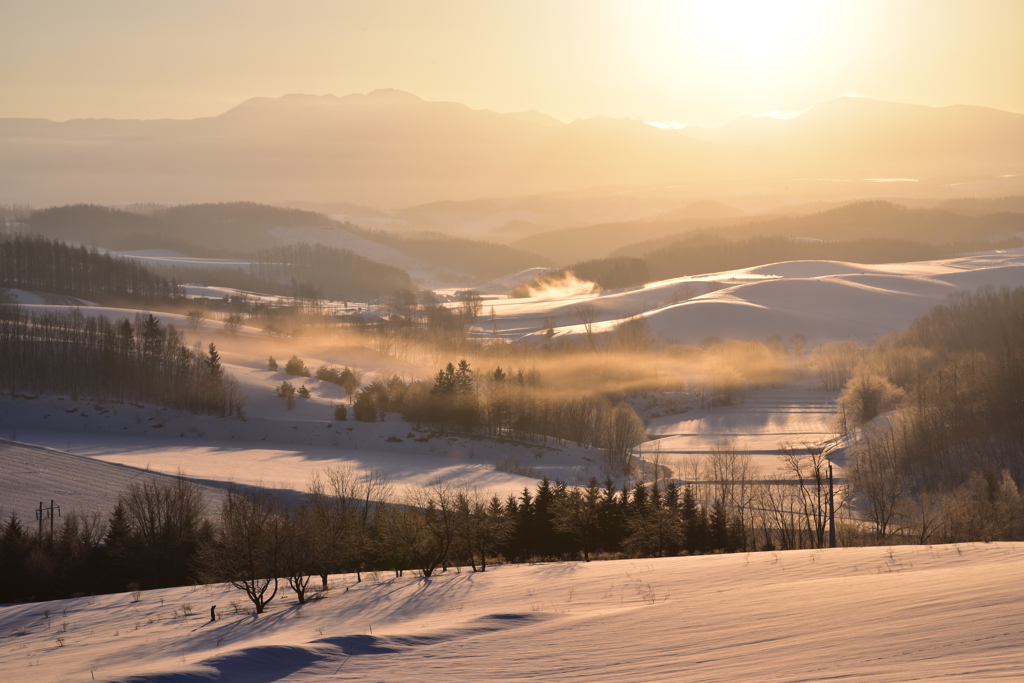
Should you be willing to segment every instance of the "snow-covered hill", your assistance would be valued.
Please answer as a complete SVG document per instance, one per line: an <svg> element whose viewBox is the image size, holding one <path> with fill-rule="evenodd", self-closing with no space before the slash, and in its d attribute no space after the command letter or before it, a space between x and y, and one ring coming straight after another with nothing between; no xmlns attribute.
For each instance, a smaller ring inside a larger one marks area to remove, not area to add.
<svg viewBox="0 0 1024 683"><path fill-rule="evenodd" d="M879 547L494 567L482 574L452 569L430 579L369 574L358 585L352 575L334 576L325 598L300 606L286 588L259 618L240 612L248 606L243 593L220 585L147 591L137 603L128 593L0 607L0 678L9 683L112 681L163 683L191 680L298 683L306 681L605 681L798 682L832 680L873 681L1019 681L1022 677L1024 543ZM209 622L210 605L216 605L220 620Z"/></svg>
<svg viewBox="0 0 1024 683"><path fill-rule="evenodd" d="M911 321L954 292L975 289L982 286L1024 286L1024 248L987 252L960 258L935 261L870 265L824 261L787 262L706 275L666 280L631 289L561 297L539 297L528 299L495 299L484 302L487 314L493 307L498 334L510 339L543 335L544 321L553 322L556 336L586 334L578 314L579 305L592 305L596 313L593 332L610 332L622 319L639 314L647 318L654 333L666 341L693 345L706 338L757 339L774 334L786 339L795 332L805 336L811 347L829 341L853 338L867 343L879 335L905 328ZM492 320L488 316L479 329L481 334L493 332Z"/></svg>

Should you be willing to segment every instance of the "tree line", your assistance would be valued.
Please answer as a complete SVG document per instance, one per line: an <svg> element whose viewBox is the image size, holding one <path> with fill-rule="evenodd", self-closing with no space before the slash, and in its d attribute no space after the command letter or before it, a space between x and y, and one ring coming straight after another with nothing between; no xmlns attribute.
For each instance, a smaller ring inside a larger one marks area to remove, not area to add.
<svg viewBox="0 0 1024 683"><path fill-rule="evenodd" d="M458 481L436 479L425 486L399 491L384 473L337 466L313 475L300 501L291 504L263 487L230 487L218 500L206 500L207 491L183 477L157 477L133 482L122 492L110 516L67 514L53 534L30 530L13 514L0 523L0 602L51 599L73 595L185 585L195 582L227 582L246 594L256 614L264 611L284 585L290 585L300 603L329 588L329 575L347 572L360 581L365 572L415 573L425 578L448 570L482 572L495 563L633 558L828 547L828 452L820 446L782 444L776 479L764 479L753 467L749 456L721 443L701 463L691 462L674 478L653 457L652 467L619 485L609 476L602 484L594 477L576 487L542 478L535 487L504 497L486 496ZM840 543L847 546L875 540L847 514L841 520ZM964 540L984 540L984 527L963 528ZM971 479L970 486L984 486L980 479ZM1019 495L1014 510L1021 512Z"/></svg>
<svg viewBox="0 0 1024 683"><path fill-rule="evenodd" d="M13 393L59 394L101 400L126 401L152 401L169 407L226 416L242 416L245 398L237 384L224 370L214 343L205 352L198 343L190 349L183 343L181 334L170 325L163 325L151 314L137 316L134 324L127 319L115 322L103 316L84 316L77 309L66 313L34 313L17 306L0 305L0 368L0 390Z"/></svg>
<svg viewBox="0 0 1024 683"><path fill-rule="evenodd" d="M176 280L168 280L155 274L150 268L134 260L112 256L84 246L70 246L61 241L26 235L0 236L0 288L21 289L102 300L166 301L183 297L183 291Z"/></svg>
<svg viewBox="0 0 1024 683"><path fill-rule="evenodd" d="M186 585L191 582L229 582L247 595L257 613L264 611L284 582L292 586L300 603L314 590L327 590L329 574L387 571L399 576L412 570L425 577L453 568L484 572L493 562L530 562L544 560L589 560L593 557L644 557L742 550L744 531L719 502L708 508L696 501L692 489L669 482L639 483L619 491L610 479L601 487L595 478L581 488L547 480L506 499L488 498L457 482L436 480L426 487L399 493L382 472L362 473L345 467L326 470L312 477L300 505L288 506L271 491L260 487L228 488L215 514L201 487L182 477L154 477L129 484L107 519L71 512L53 534L34 532L12 513L0 526L0 602L53 599L75 595Z"/></svg>

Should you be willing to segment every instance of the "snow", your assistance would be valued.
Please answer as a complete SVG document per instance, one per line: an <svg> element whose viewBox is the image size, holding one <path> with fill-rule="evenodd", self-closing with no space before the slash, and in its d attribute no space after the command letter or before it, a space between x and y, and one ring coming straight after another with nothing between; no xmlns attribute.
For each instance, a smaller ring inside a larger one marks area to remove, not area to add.
<svg viewBox="0 0 1024 683"><path fill-rule="evenodd" d="M457 480L485 494L503 497L536 485L537 479L496 470L499 461L514 460L552 478L574 483L597 473L598 452L572 446L510 443L493 439L432 434L391 414L386 422L364 423L352 419L333 421L333 404L348 404L340 387L311 378L294 377L266 370L263 358L244 351L245 338L218 337L217 341L225 370L233 376L248 397L245 420L201 415L157 407L110 402L74 401L66 397L19 398L0 396L0 436L65 452L78 457L172 475L179 473L219 488L232 482L303 492L313 474L341 465L365 472L384 470L399 491L425 486L438 477ZM366 383L392 372L408 375L417 367L377 358L356 348L320 358L305 356L306 365L314 369L322 363L357 367ZM285 380L310 389L310 399L297 398L291 411L274 391ZM40 481L26 493L12 479L0 478L0 496L17 495L36 499ZM112 477L106 496L111 501L123 487L121 480ZM4 456L0 451L0 467L5 467ZM89 510L109 511L106 505ZM283 366L285 354L277 354Z"/></svg>
<svg viewBox="0 0 1024 683"><path fill-rule="evenodd" d="M1020 656L1024 602L1024 543L848 548L581 563L494 566L484 573L451 570L431 578L366 575L361 584L351 575L334 576L325 598L300 606L286 587L260 617L235 612L232 603L247 606L243 593L218 585L145 591L137 603L129 593L0 606L0 677L10 682L146 681L208 680L295 683L324 680L429 681L776 681L781 683L841 679L864 681L1020 681L1024 669ZM209 606L218 605L219 621L209 622Z"/></svg>
<svg viewBox="0 0 1024 683"><path fill-rule="evenodd" d="M748 454L764 476L779 468L778 451L780 443L787 442L798 447L804 444L817 444L835 437L836 393L797 387L784 389L766 389L750 391L741 404L712 408L696 408L681 415L666 416L652 419L646 432L656 441L643 445L646 453L657 448L666 464L705 455L717 446L726 445Z"/></svg>
<svg viewBox="0 0 1024 683"><path fill-rule="evenodd" d="M498 335L508 339L541 338L544 320L554 321L556 336L580 336L586 333L575 311L578 305L592 305L596 312L594 333L609 332L624 319L639 314L647 318L653 332L665 341L695 345L705 338L759 339L772 334L786 339L795 332L805 336L811 347L830 341L852 339L867 343L878 336L903 328L952 293L986 286L1024 286L1024 248L984 252L960 258L923 262L868 265L827 261L787 262L713 274L659 281L642 287L557 298L497 299L488 301L488 314L493 305ZM488 316L477 330L483 335L492 333L492 322Z"/></svg>
<svg viewBox="0 0 1024 683"><path fill-rule="evenodd" d="M173 681L195 679L296 682L317 680L802 681L845 678L861 681L921 680L1016 681L1024 676L1020 655L1024 601L1024 544L994 543L956 546L903 546L495 567L482 574L451 571L432 578L371 576L357 585L352 576L334 576L328 597L300 607L287 588L258 619L232 610L233 600L244 607L244 595L221 585L147 591L137 604L127 593L0 607L0 681ZM594 472L595 452L580 448L527 445L431 434L393 416L380 424L330 420L332 405L345 400L339 387L264 369L267 348L281 361L293 342L270 340L251 327L227 337L217 322L205 322L190 342L216 340L225 366L249 398L245 421L114 402L73 401L66 397L0 397L0 434L22 443L0 442L0 506L27 519L41 498L70 509L108 513L120 489L146 471L187 475L215 488L233 481L301 492L313 473L334 465L387 471L398 489L420 487L441 474L503 497L537 481L494 469L499 460L512 458L550 477L575 482ZM1008 250L934 262L869 266L831 262L792 262L656 283L630 290L531 300L492 299L499 336L512 339L536 333L545 318L554 318L558 335L583 334L572 308L582 302L595 306L600 331L633 314L644 314L661 337L689 344L711 336L751 339L801 332L813 345L836 339L869 339L904 326L951 292L987 285L1024 286L1024 250ZM669 465L726 442L751 454L763 473L773 471L779 441L816 442L832 436L835 394L798 387L752 390L742 404L655 417L648 429ZM367 382L390 373L424 377L432 368L377 357L367 349L313 344L305 363L356 366ZM312 391L289 412L272 389L286 379ZM136 310L88 307L81 314L134 318ZM22 299L33 310L73 310L69 303ZM159 313L160 320L187 329L185 316ZM209 605L218 604L221 620L208 624Z"/></svg>
<svg viewBox="0 0 1024 683"><path fill-rule="evenodd" d="M510 274L473 288L478 292L482 294L499 295L507 295L510 290L520 285L526 284L542 273L549 271L549 268L539 267L534 267Z"/></svg>
<svg viewBox="0 0 1024 683"><path fill-rule="evenodd" d="M80 298L63 295L59 295L43 292L38 292L16 289L7 289L3 292L10 297L14 303L21 305L58 305L81 306L95 306L95 303Z"/></svg>
<svg viewBox="0 0 1024 683"><path fill-rule="evenodd" d="M226 367L248 397L246 421L105 403L102 409L53 397L30 401L6 397L0 400L0 434L95 460L172 474L180 471L217 487L231 481L302 491L314 472L343 464L365 471L384 469L399 488L422 486L438 475L464 481L485 493L503 496L534 484L536 480L495 470L500 461L516 461L540 475L573 483L599 473L599 452L581 448L528 445L429 434L393 415L384 423L333 422L332 405L346 401L339 386L265 370L264 360L269 352L282 361L292 353L293 342L271 340L254 328L242 328L236 338L225 334L219 321L204 321L197 332L188 331L186 317L162 312L157 317L186 331L187 343L216 341ZM582 326L571 318L574 305L591 303L597 312L596 330L610 330L621 318L644 311L654 331L666 339L691 343L710 336L745 339L802 332L813 346L828 340L856 338L863 341L902 327L951 292L983 285L1024 285L1024 250L1008 250L934 262L866 266L833 262L791 262L663 282L629 290L544 299L491 299L499 335L510 339L537 333L546 317L554 319L557 334L582 334ZM794 387L750 392L743 404L655 418L647 431L658 440L644 449L659 448L664 463L677 466L723 442L752 455L757 466L767 475L777 467L775 452L780 442L819 442L832 436L835 394ZM407 378L429 376L437 367L380 358L368 349L302 342L307 367L347 365L361 370L364 382L396 373ZM273 390L285 379L312 392L289 412ZM80 309L83 314L133 318L142 311L94 306ZM73 310L72 306L32 304L29 310ZM677 304L665 301L681 293L695 298Z"/></svg>
<svg viewBox="0 0 1024 683"><path fill-rule="evenodd" d="M4 517L14 513L31 529L40 501L48 505L51 500L66 514L73 510L88 513L99 513L104 521L116 504L118 496L130 483L153 476L154 472L77 456L56 450L30 446L0 438L0 501ZM204 486L208 502L217 500L220 493Z"/></svg>
<svg viewBox="0 0 1024 683"><path fill-rule="evenodd" d="M113 255L137 260L149 266L158 267L215 268L242 269L248 271L252 263L251 259L236 259L191 257L169 250L155 249L147 250L116 252L108 252Z"/></svg>

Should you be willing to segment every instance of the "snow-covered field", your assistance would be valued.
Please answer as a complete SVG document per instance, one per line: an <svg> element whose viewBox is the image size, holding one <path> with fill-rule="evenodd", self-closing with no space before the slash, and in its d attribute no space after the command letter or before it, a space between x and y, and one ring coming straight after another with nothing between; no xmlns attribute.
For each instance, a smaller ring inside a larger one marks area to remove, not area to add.
<svg viewBox="0 0 1024 683"><path fill-rule="evenodd" d="M234 610L232 603L245 607L244 595L221 586L150 591L137 604L126 594L0 607L0 681L362 680L813 681L826 679L1007 681L1024 680L1024 544L993 543L962 546L864 548L491 568L484 574L450 571L432 579L334 576L333 589L322 599L300 607L286 589L259 619ZM0 397L0 436L53 449L45 452L0 443L0 507L28 518L39 500L106 515L123 486L145 473L184 474L218 490L231 481L302 492L314 472L339 465L387 472L398 489L421 486L440 475L503 497L537 481L504 471L512 461L524 472L574 483L599 472L596 450L431 434L392 415L384 423L334 421L331 407L346 400L338 386L266 370L266 353L283 362L300 345L311 370L322 364L355 366L367 382L395 372L408 378L429 376L437 367L379 357L367 348L268 338L252 327L227 336L220 322L207 321L187 341L217 342L224 365L248 397L246 420L224 419L147 406L46 397ZM813 345L852 337L864 341L904 326L950 293L986 285L1024 286L1024 249L936 262L871 266L826 262L786 263L648 285L634 290L521 300L493 298L485 301L481 332L511 339L538 333L545 318L553 319L557 335L584 333L573 309L581 303L595 306L598 332L640 312L663 339L691 344L707 337L753 339L799 332ZM671 466L723 443L752 454L762 472L772 472L779 442L818 442L832 436L835 395L795 384L784 388L751 390L742 404L655 417L647 428L662 459ZM273 389L287 378L312 394L289 411ZM17 293L32 310L69 310L74 302ZM137 311L90 306L82 314L135 318ZM184 316L160 313L160 321L188 329ZM218 605L222 620L207 623L211 604Z"/></svg>
<svg viewBox="0 0 1024 683"><path fill-rule="evenodd" d="M269 339L254 328L242 328L237 336L226 336L219 321L206 321L187 339L218 343L226 367L248 397L247 420L221 419L167 410L46 398L31 401L6 397L0 400L0 435L90 458L170 474L179 472L215 485L230 481L302 491L313 472L340 465L388 472L398 487L423 485L438 475L460 479L484 492L505 496L537 480L495 469L499 462L516 464L518 471L574 482L599 473L598 452L573 447L531 446L429 434L393 416L384 423L334 422L331 405L346 401L340 387L265 370L265 353L274 353L283 364L294 342ZM943 261L867 266L830 262L792 262L651 284L644 288L563 298L488 299L483 317L487 319L492 305L499 334L511 339L536 332L546 316L555 320L557 334L579 334L571 309L580 303L591 303L599 313L596 327L608 329L622 318L644 310L654 330L666 338L692 342L710 336L753 338L802 332L812 344L853 336L862 340L902 327L951 292L986 285L1024 285L1024 250L1008 250ZM818 442L831 436L835 395L797 386L775 390L751 391L743 404L654 418L648 428L665 463L678 464L723 442L751 454L762 471L769 474L777 465L775 452L780 442ZM428 377L437 367L380 358L366 348L314 345L306 365L349 365L362 371L364 383L393 372L408 377ZM286 379L310 388L310 399L298 399L294 410L288 411L273 389ZM138 311L91 306L82 313L134 318ZM70 310L66 302L29 304L32 310ZM160 313L161 320L187 330L185 316ZM695 296L681 303L667 303L677 296ZM705 294L708 283L727 286Z"/></svg>
<svg viewBox="0 0 1024 683"><path fill-rule="evenodd" d="M798 682L832 680L873 681L1020 681L1024 675L1021 647L1024 637L1024 543L879 547L494 567L483 574L452 570L429 579L370 574L358 585L352 575L334 576L327 596L300 607L286 588L259 618L234 611L247 606L243 593L220 585L145 591L137 603L127 593L0 607L0 679L14 683L99 681L172 682L191 680L297 683L303 681L605 681ZM209 623L210 605L217 605L220 620Z"/></svg>
<svg viewBox="0 0 1024 683"><path fill-rule="evenodd" d="M824 261L786 262L713 274L662 281L627 290L525 299L491 299L485 302L480 334L492 334L491 307L499 336L512 339L543 334L544 320L553 321L556 335L581 335L586 333L576 312L579 305L592 305L596 313L593 332L609 332L623 319L638 314L648 318L652 332L666 341L693 344L710 337L730 339L758 339L773 334L787 340L792 333L803 333L811 347L828 341L850 339L868 342L880 335L904 328L914 319L952 293L985 286L1024 286L1024 248L986 252L960 258L926 262L869 265Z"/></svg>
<svg viewBox="0 0 1024 683"><path fill-rule="evenodd" d="M168 249L147 249L134 251L108 252L113 255L133 259L150 266L174 266L190 268L207 268L248 269L252 262L248 259L230 259L195 257L189 256Z"/></svg>
<svg viewBox="0 0 1024 683"><path fill-rule="evenodd" d="M39 502L47 506L52 502L60 508L62 514L74 511L90 514L98 512L104 521L117 503L118 494L124 491L131 483L161 475L151 471L78 456L57 450L25 445L0 438L0 512L5 518L14 513L28 529L34 526ZM221 490L203 487L204 496L212 513L220 499Z"/></svg>
<svg viewBox="0 0 1024 683"><path fill-rule="evenodd" d="M817 444L835 437L836 394L795 386L787 389L764 389L749 392L741 404L706 409L696 408L681 415L664 416L651 420L647 432L655 441L643 447L649 451L656 446L666 461L682 462L687 458L702 456L718 445L726 445L751 455L753 463L766 475L778 467L778 451L780 442L788 442L798 447L804 444Z"/></svg>

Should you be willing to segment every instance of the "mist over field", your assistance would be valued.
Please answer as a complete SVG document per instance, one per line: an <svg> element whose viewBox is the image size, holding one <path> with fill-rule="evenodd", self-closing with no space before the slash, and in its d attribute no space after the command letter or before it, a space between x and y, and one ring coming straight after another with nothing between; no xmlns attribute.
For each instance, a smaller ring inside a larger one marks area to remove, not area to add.
<svg viewBox="0 0 1024 683"><path fill-rule="evenodd" d="M1018 680L1024 514L1024 112L1020 10L1003 4L734 2L538 4L422 7L399 0L361 7L307 0L294 7L131 9L68 7L56 14L15 2L0 50L0 286L0 676L4 681L609 680Z"/></svg>

